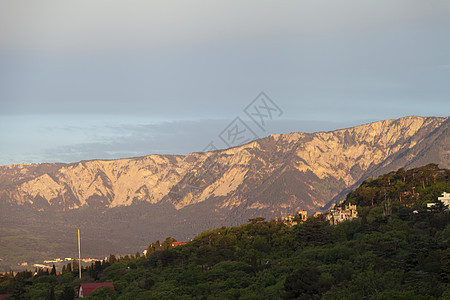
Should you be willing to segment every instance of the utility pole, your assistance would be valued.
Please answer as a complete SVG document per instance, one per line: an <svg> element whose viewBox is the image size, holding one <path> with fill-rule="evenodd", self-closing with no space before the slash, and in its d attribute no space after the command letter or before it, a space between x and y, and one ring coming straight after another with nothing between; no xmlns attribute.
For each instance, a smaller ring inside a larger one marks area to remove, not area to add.
<svg viewBox="0 0 450 300"><path fill-rule="evenodd" d="M66 203L64 195L64 191L62 194L64 206L64 213L66 210Z"/></svg>
<svg viewBox="0 0 450 300"><path fill-rule="evenodd" d="M79 277L81 280L81 256L80 241L80 231L78 228L78 248L79 264L78 262L79 268Z"/></svg>

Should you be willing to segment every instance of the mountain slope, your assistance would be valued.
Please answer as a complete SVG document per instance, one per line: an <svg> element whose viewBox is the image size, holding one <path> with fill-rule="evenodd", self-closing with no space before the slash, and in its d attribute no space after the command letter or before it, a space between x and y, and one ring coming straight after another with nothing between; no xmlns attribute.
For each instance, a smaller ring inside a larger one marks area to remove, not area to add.
<svg viewBox="0 0 450 300"><path fill-rule="evenodd" d="M215 203L216 209L245 210L250 214L272 215L286 213L300 208L314 211L330 203L333 198L338 199L343 191L360 183L365 178L403 167L407 168L430 163L436 163L445 168L449 167L449 118L421 117L406 117L395 120L387 120L329 132L277 134L238 147L212 152L190 154L186 156L156 155L129 159L85 161L71 164L51 164L33 165L25 164L0 166L0 202L9 205L31 205L41 210L50 209L65 210L86 207L104 208L130 205L134 202L169 203L179 209L205 201Z"/></svg>

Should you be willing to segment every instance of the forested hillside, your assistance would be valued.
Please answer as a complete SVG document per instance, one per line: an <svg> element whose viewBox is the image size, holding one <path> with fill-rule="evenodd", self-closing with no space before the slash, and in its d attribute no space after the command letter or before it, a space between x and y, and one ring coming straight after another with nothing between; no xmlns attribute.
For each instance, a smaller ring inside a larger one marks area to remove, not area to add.
<svg viewBox="0 0 450 300"><path fill-rule="evenodd" d="M346 201L357 204L360 217L353 221L347 221L331 227L324 217L309 218L306 222L290 227L282 223L255 218L243 225L229 228L225 227L203 232L185 245L170 248L170 238L159 247L151 244L147 256L129 256L97 263L83 270L82 282L113 282L116 290L100 289L90 297L95 299L292 299L450 299L450 214L441 204L427 210L426 202L435 201L437 196L444 191L449 191L448 170L439 169L435 164L406 171L400 170L366 181L357 189L349 194ZM13 277L6 273L0 282L0 293L13 293L16 298L45 299L53 296L57 299L67 299L80 282L76 273L66 270L61 276L41 274L32 278L31 273L22 272Z"/></svg>
<svg viewBox="0 0 450 300"><path fill-rule="evenodd" d="M358 188L347 195L346 203L350 202L359 206L372 206L378 204L387 205L391 203L397 206L408 206L415 205L420 208L429 202L435 202L440 195L445 191L450 191L450 169L440 169L437 164L430 164L422 167L411 169L406 171L402 168L396 171L381 176L376 179L371 178L364 181Z"/></svg>

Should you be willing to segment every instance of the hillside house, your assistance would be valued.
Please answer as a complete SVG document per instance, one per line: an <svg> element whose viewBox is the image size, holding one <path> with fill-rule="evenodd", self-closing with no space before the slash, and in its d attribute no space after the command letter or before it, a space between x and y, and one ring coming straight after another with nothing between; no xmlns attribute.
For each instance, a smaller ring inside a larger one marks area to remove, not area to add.
<svg viewBox="0 0 450 300"><path fill-rule="evenodd" d="M307 220L308 216L308 215L306 210L299 210L298 214L300 218L301 221L303 222Z"/></svg>
<svg viewBox="0 0 450 300"><path fill-rule="evenodd" d="M178 241L180 242L174 242L170 245L173 247L175 247L180 245L184 245L187 243L183 241Z"/></svg>
<svg viewBox="0 0 450 300"><path fill-rule="evenodd" d="M337 207L335 206L334 208L330 210L328 215L327 216L327 220L329 220L332 225L335 225L343 221L356 219L358 216L356 205L349 204L344 207L345 208Z"/></svg>
<svg viewBox="0 0 450 300"><path fill-rule="evenodd" d="M438 197L438 201L442 202L445 207L450 208L450 193L443 192L442 195L442 197ZM431 208L436 206L436 203L434 202L430 203L427 203L427 208Z"/></svg>
<svg viewBox="0 0 450 300"><path fill-rule="evenodd" d="M449 207L450 205L450 193L443 192L442 195L442 197L438 197L438 201L441 201L444 205L445 206Z"/></svg>
<svg viewBox="0 0 450 300"><path fill-rule="evenodd" d="M305 210L299 210L297 214L285 216L286 217L278 217L277 216L276 221L285 223L287 225L291 227L295 225L297 225L297 219L299 218L301 223L307 220L308 216L307 211Z"/></svg>
<svg viewBox="0 0 450 300"><path fill-rule="evenodd" d="M81 283L78 288L77 295L75 298L76 299L82 298L87 296L97 290L103 287L107 287L111 290L115 290L112 282L104 282L102 283Z"/></svg>

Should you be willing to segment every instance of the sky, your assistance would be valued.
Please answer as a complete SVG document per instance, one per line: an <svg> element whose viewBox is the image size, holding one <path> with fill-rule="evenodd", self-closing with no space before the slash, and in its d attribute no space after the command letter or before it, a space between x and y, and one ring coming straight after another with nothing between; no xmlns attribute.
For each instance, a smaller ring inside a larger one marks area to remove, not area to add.
<svg viewBox="0 0 450 300"><path fill-rule="evenodd" d="M215 148L225 148L248 140L278 133L327 131L376 121L414 115L447 117L450 109L450 1L387 0L295 1L235 0L217 1L126 0L34 1L0 0L0 166L16 163L67 162L94 159L111 159L156 154L185 154L206 149L212 143ZM238 128L245 128L249 134L246 139L226 140Z"/></svg>

